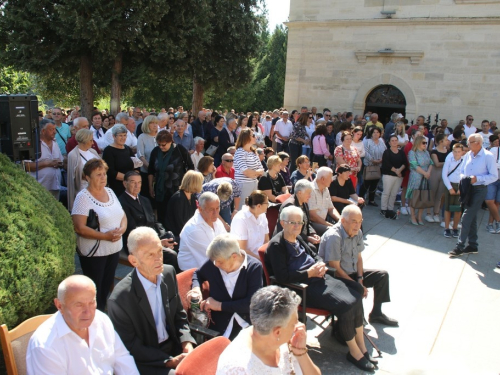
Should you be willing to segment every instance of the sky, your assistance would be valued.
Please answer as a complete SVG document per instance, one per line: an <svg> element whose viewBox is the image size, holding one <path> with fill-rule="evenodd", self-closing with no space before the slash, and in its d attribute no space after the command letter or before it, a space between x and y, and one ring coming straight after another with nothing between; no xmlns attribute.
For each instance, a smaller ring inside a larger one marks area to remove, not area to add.
<svg viewBox="0 0 500 375"><path fill-rule="evenodd" d="M266 5L268 12L269 25L269 29L271 32L275 29L276 25L280 24L288 19L290 7L290 0L265 0Z"/></svg>

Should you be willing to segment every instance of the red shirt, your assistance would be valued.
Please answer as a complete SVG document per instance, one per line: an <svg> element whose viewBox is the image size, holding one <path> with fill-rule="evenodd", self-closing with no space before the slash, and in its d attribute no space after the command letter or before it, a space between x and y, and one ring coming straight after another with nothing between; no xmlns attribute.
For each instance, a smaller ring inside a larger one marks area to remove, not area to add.
<svg viewBox="0 0 500 375"><path fill-rule="evenodd" d="M219 167L217 167L215 175L216 178L228 177L232 179L236 178L235 177L235 171L233 167L232 166L228 175L221 164Z"/></svg>
<svg viewBox="0 0 500 375"><path fill-rule="evenodd" d="M72 136L67 142L66 146L66 150L68 154L75 148L78 144L75 138L75 136ZM101 154L101 152L94 139L93 141L92 148L99 154Z"/></svg>

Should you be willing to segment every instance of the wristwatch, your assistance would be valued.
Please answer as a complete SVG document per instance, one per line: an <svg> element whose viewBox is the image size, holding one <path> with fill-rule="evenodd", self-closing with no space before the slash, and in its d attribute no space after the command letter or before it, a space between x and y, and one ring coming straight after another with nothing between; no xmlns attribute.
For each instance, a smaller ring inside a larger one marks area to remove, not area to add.
<svg viewBox="0 0 500 375"><path fill-rule="evenodd" d="M362 276L357 276L357 280L362 280L365 278Z"/></svg>

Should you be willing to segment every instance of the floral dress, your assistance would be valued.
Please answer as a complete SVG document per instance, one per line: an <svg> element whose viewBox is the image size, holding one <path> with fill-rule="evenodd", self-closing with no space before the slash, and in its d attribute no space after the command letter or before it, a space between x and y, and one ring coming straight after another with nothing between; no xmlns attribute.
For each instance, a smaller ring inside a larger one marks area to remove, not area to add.
<svg viewBox="0 0 500 375"><path fill-rule="evenodd" d="M411 199L412 197L413 190L419 189L421 183L424 176L416 171L417 167L421 167L424 171L428 170L430 166L434 165L431 158L429 153L427 150L423 151L416 151L411 150L408 155L408 159L410 166L410 172L406 196L407 199Z"/></svg>
<svg viewBox="0 0 500 375"><path fill-rule="evenodd" d="M344 160L349 166L354 173L351 172L351 174L356 174L358 166L358 161L360 158L359 154L356 148L355 148L351 146L351 150L344 149L343 145L340 145L335 148L334 156L337 158L342 157Z"/></svg>

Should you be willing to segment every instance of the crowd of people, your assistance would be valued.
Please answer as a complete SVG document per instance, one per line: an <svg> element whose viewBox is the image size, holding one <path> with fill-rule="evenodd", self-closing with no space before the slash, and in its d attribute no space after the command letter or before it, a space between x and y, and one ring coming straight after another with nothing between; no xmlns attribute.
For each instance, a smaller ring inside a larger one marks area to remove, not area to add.
<svg viewBox="0 0 500 375"><path fill-rule="evenodd" d="M500 233L499 132L494 121L483 121L479 130L474 127L472 115L451 130L446 119L430 127L422 116L410 125L402 114L394 113L384 126L376 113L355 116L350 112L332 114L328 108L318 113L317 108L243 113L202 110L194 117L181 107L148 111L137 107L113 116L96 109L89 122L77 109L65 112L56 106L40 120L42 154L38 161L25 163L28 171L70 210L78 242L77 249L84 276L64 280L58 293L58 314L30 342L28 366L32 373L44 373L44 366L66 366L72 356L53 353L46 336L54 325L65 325L89 344L89 326L113 326L117 333L114 341L101 344L118 347L121 354L109 362L117 374L123 363L142 374L171 373L197 344L190 332L175 281L175 274L195 268L189 297L203 299L200 308L210 314L209 327L233 341L220 358L218 374L253 373L279 367L278 373L320 373L307 354L303 324L297 322L297 306L301 300L295 293L278 287L265 287L264 269L280 283L307 283L307 306L328 311L337 318L331 334L348 347L347 360L364 371L374 371L378 361L369 355L363 339L363 300L369 287L374 289L374 305L368 320L372 323L397 326L398 322L382 313L382 304L390 301L388 272L363 268L362 209L379 206L375 198L380 195L380 214L392 221L406 214L411 224L442 223L444 236L458 240L449 257L478 252L477 215L482 206L490 212L487 230L493 234ZM109 293L121 252L125 252L134 270ZM80 321L71 304L79 305L86 317ZM269 224L267 212L277 210L277 221ZM202 296L201 285L209 281L209 296ZM107 308L109 318L94 311ZM99 361L89 361L92 365L99 369ZM265 247L264 256L258 250Z"/></svg>

